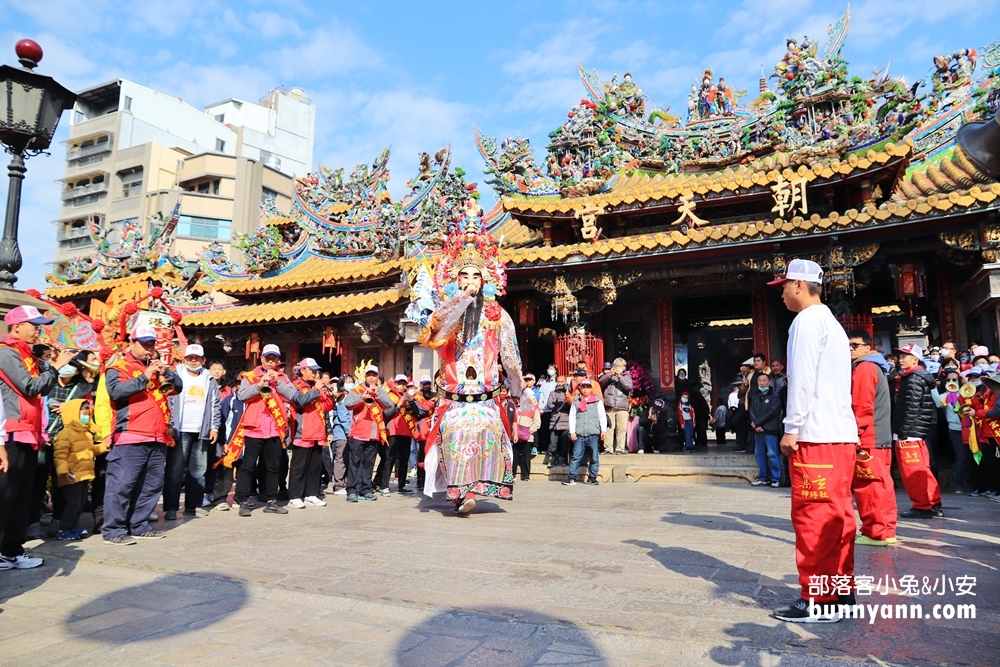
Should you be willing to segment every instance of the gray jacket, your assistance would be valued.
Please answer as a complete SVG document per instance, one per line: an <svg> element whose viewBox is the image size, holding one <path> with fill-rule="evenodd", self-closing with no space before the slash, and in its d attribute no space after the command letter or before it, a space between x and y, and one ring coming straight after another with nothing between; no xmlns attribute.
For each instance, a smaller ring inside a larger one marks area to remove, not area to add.
<svg viewBox="0 0 1000 667"><path fill-rule="evenodd" d="M20 421L21 417L21 411L18 399L18 394L30 398L45 395L56 385L58 377L57 371L51 368L45 370L37 377L32 378L16 350L9 347L0 348L0 369L6 377L7 381L0 381L0 391L7 420ZM8 385L8 381L13 384L17 391Z"/></svg>
<svg viewBox="0 0 1000 667"><path fill-rule="evenodd" d="M563 389L553 389L549 394L547 401L546 407L550 414L550 418L549 429L555 431L564 431L569 429L569 413L571 408L568 396L565 388Z"/></svg>
<svg viewBox="0 0 1000 667"><path fill-rule="evenodd" d="M605 407L610 410L615 409L620 409L627 410L630 408L629 401L629 397L633 387L633 383L631 375L626 371L623 375L616 377L612 377L609 373L605 372L599 376L598 381L602 389Z"/></svg>
<svg viewBox="0 0 1000 667"><path fill-rule="evenodd" d="M210 431L219 431L221 420L221 398L220 389L217 382L214 378L209 378L208 393L199 438L203 440L210 439ZM170 427L175 435L179 434L183 420L182 411L183 413L182 387L177 387L181 393L172 394L168 399L171 410ZM188 371L180 366L176 373L182 379ZM199 373L209 373L204 367Z"/></svg>

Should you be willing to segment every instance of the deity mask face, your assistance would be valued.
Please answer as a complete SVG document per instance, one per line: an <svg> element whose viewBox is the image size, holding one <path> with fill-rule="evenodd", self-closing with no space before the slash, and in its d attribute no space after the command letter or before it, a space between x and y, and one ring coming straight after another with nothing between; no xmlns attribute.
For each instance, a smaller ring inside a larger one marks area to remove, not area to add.
<svg viewBox="0 0 1000 667"><path fill-rule="evenodd" d="M476 294L481 290L483 281L482 274L480 270L476 267L463 267L458 274L458 280L459 288L463 291L471 288L471 293Z"/></svg>

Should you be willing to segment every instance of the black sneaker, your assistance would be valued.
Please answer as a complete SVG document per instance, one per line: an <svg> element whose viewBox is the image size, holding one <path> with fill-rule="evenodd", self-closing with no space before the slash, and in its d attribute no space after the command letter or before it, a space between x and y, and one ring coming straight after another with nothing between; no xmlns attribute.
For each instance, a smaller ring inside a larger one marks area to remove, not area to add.
<svg viewBox="0 0 1000 667"><path fill-rule="evenodd" d="M944 514L942 508L940 504L933 506L931 511L934 518L943 518Z"/></svg>
<svg viewBox="0 0 1000 667"><path fill-rule="evenodd" d="M357 494L353 493L349 493L346 498L347 502L350 502L355 503L359 502L359 498Z"/></svg>
<svg viewBox="0 0 1000 667"><path fill-rule="evenodd" d="M131 535L123 534L109 538L104 538L104 544L119 546L135 545L137 542Z"/></svg>
<svg viewBox="0 0 1000 667"><path fill-rule="evenodd" d="M362 496L359 496L358 500L369 501L376 501L377 497L374 492L370 492Z"/></svg>
<svg viewBox="0 0 1000 667"><path fill-rule="evenodd" d="M250 517L252 514L252 510L248 502L244 502L239 504L239 516L244 517Z"/></svg>
<svg viewBox="0 0 1000 667"><path fill-rule="evenodd" d="M810 603L801 598L787 608L774 611L772 617L785 622L804 623L832 623L839 622L841 618L838 611L834 609L828 613L824 607L836 607L833 603L815 605L814 613L810 613Z"/></svg>
<svg viewBox="0 0 1000 667"><path fill-rule="evenodd" d="M590 485L599 485L599 480L595 478L593 479L589 479L589 477L586 483Z"/></svg>
<svg viewBox="0 0 1000 667"><path fill-rule="evenodd" d="M398 488L398 489L397 493L404 494L404 495L409 494L413 494L414 492L413 490L405 487L401 487L403 488Z"/></svg>
<svg viewBox="0 0 1000 667"><path fill-rule="evenodd" d="M288 514L288 510L284 507L278 505L276 501L268 501L268 502L263 511L265 513L284 514Z"/></svg>
<svg viewBox="0 0 1000 667"><path fill-rule="evenodd" d="M926 510L911 508L910 510L900 513L900 518L913 519L927 519L934 518L935 514L934 510ZM943 516L942 512L941 516Z"/></svg>

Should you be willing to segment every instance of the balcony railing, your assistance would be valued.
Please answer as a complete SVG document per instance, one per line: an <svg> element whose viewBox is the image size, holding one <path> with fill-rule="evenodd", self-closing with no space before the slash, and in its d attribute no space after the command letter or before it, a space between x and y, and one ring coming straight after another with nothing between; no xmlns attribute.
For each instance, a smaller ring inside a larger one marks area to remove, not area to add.
<svg viewBox="0 0 1000 667"><path fill-rule="evenodd" d="M61 197L64 202L80 198L89 195L108 191L108 181L100 182L74 188L63 191Z"/></svg>
<svg viewBox="0 0 1000 667"><path fill-rule="evenodd" d="M71 149L67 150L67 161L74 161L89 156L101 153L108 153L112 151L113 145L113 136L108 133L107 141L96 143L92 145L75 149Z"/></svg>
<svg viewBox="0 0 1000 667"><path fill-rule="evenodd" d="M57 231L57 241L64 241L87 237L89 239L89 229L86 227L71 227L66 229L60 228Z"/></svg>
<svg viewBox="0 0 1000 667"><path fill-rule="evenodd" d="M63 240L59 240L59 249L74 249L84 247L92 246L94 241L88 236L80 238Z"/></svg>

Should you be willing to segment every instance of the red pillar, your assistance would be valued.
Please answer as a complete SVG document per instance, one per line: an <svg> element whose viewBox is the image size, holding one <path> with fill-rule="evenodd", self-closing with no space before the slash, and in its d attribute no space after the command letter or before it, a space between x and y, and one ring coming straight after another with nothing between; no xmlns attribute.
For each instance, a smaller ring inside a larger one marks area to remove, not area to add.
<svg viewBox="0 0 1000 667"><path fill-rule="evenodd" d="M766 291L762 288L753 291L751 296L752 302L752 311L754 346L754 353L764 353L770 361L771 355L769 340L768 315L768 301Z"/></svg>
<svg viewBox="0 0 1000 667"><path fill-rule="evenodd" d="M661 390L669 390L674 388L674 357L672 301L669 297L659 299L658 312L659 368Z"/></svg>

